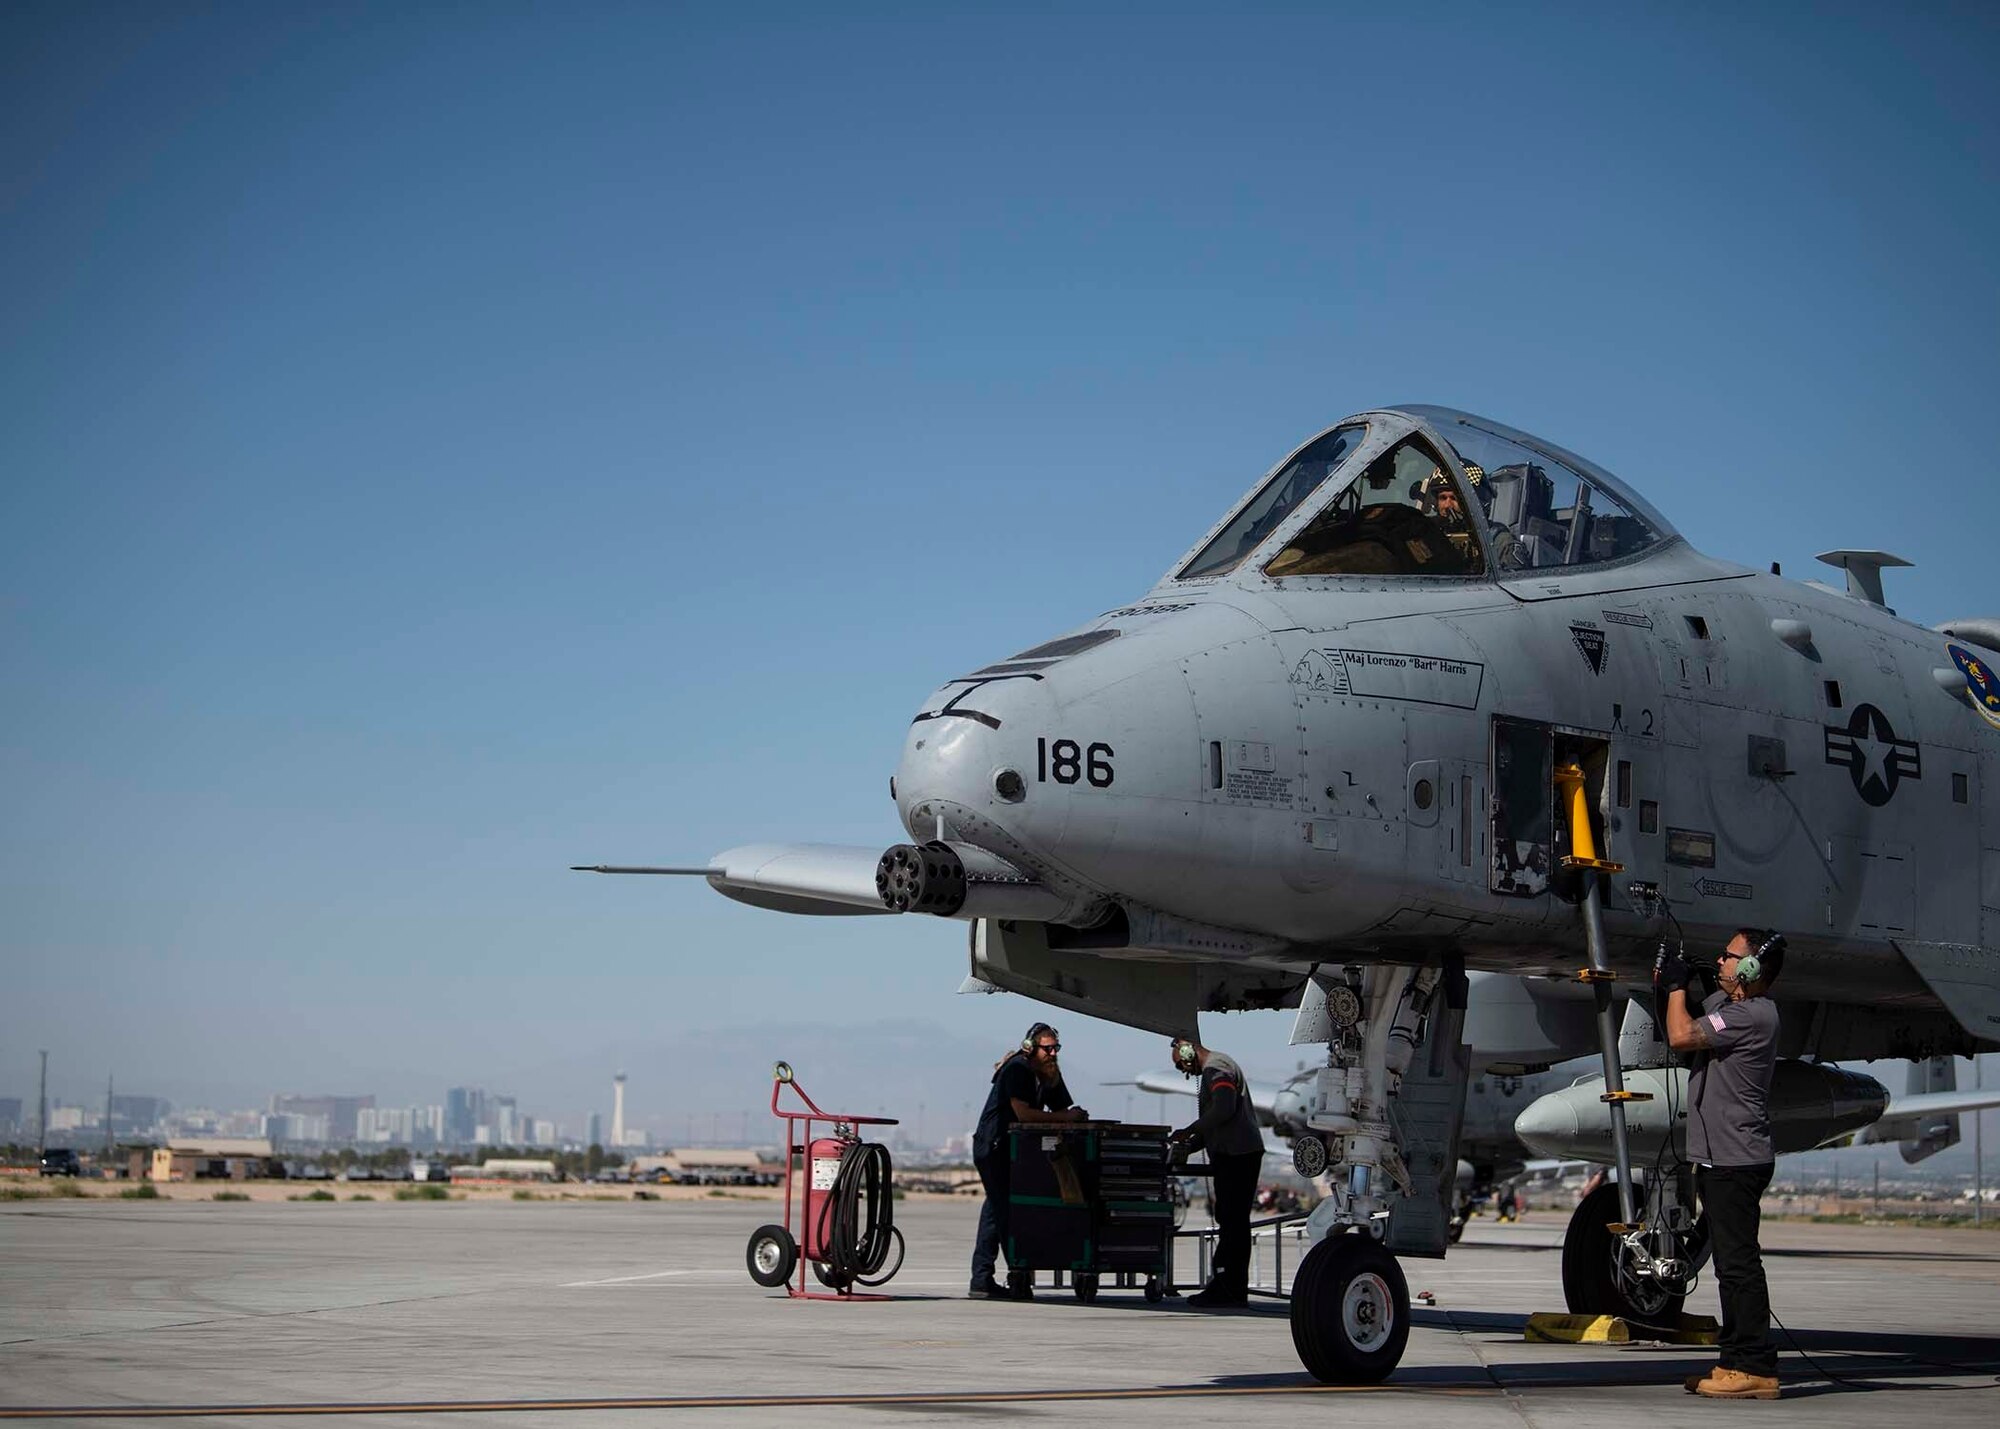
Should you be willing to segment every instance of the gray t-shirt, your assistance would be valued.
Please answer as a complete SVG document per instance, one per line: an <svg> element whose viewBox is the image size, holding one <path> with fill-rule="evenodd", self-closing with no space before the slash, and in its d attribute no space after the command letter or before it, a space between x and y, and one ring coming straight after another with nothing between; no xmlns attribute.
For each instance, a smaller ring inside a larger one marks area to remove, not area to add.
<svg viewBox="0 0 2000 1429"><path fill-rule="evenodd" d="M1762 995L1732 1002L1723 991L1707 998L1696 1021L1706 1034L1709 1051L1697 1054L1690 1081L1686 1143L1690 1161L1723 1168L1768 1165L1776 1160L1768 1110L1768 1095L1774 1074L1779 1016L1776 1004Z"/></svg>
<svg viewBox="0 0 2000 1429"><path fill-rule="evenodd" d="M1238 1064L1230 1057L1212 1050L1200 1080L1198 1119L1187 1129L1193 1133L1192 1148L1206 1147L1211 1156L1262 1156L1263 1144L1248 1083Z"/></svg>

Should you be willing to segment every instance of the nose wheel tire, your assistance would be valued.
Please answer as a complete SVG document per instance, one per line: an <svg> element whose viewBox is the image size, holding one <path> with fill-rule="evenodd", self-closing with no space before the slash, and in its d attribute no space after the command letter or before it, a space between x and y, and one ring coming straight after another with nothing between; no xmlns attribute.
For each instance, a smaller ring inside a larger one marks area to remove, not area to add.
<svg viewBox="0 0 2000 1429"><path fill-rule="evenodd" d="M1634 1276L1622 1264L1620 1240L1606 1228L1622 1216L1615 1183L1606 1182L1579 1202L1565 1234L1562 1259L1562 1277L1566 1306L1572 1314L1611 1315L1642 1324L1671 1325L1678 1323L1686 1297L1649 1278ZM1705 1228L1701 1223L1686 1248L1688 1258L1697 1262L1705 1241Z"/></svg>
<svg viewBox="0 0 2000 1429"><path fill-rule="evenodd" d="M797 1246L790 1232L783 1226L768 1224L758 1228L750 1237L746 1251L746 1261L751 1278L759 1285L768 1288L780 1288L788 1282L797 1262Z"/></svg>
<svg viewBox="0 0 2000 1429"><path fill-rule="evenodd" d="M1295 1347L1305 1368L1320 1382L1339 1384L1378 1383L1395 1370L1407 1345L1410 1312L1407 1282L1395 1258L1370 1237L1353 1232L1329 1235L1310 1251L1300 1266L1292 1290L1290 1320Z"/></svg>

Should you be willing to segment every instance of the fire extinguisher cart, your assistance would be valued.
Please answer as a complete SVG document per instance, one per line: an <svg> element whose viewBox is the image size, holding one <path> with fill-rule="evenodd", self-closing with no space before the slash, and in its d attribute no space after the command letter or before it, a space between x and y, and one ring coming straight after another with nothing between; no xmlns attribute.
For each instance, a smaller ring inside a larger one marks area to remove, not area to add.
<svg viewBox="0 0 2000 1429"><path fill-rule="evenodd" d="M1008 1284L1018 1295L1032 1289L1034 1272L1044 1269L1068 1276L1077 1299L1089 1303L1107 1281L1113 1288L1142 1289L1147 1301L1161 1300L1169 1282L1175 1214L1170 1194L1170 1156L1168 1127L1097 1121L1062 1124L1014 1124L1009 1131L1009 1181Z"/></svg>
<svg viewBox="0 0 2000 1429"><path fill-rule="evenodd" d="M855 1285L879 1285L894 1276L903 1260L903 1238L892 1222L891 1166L885 1147L860 1142L854 1127L897 1125L895 1118L826 1113L795 1082L792 1067L781 1061L775 1068L770 1110L785 1124L784 1222L759 1227L751 1237L745 1254L751 1278L768 1289L783 1285L791 1298L826 1300L887 1300L887 1295L855 1294ZM778 1101L787 1086L806 1110L781 1109ZM878 1273L893 1240L896 1262L884 1273ZM826 1292L807 1290L807 1266ZM865 1215L865 1227L856 1232L854 1222ZM824 1134L814 1135L814 1123L824 1123ZM862 1242L858 1259L853 1241Z"/></svg>

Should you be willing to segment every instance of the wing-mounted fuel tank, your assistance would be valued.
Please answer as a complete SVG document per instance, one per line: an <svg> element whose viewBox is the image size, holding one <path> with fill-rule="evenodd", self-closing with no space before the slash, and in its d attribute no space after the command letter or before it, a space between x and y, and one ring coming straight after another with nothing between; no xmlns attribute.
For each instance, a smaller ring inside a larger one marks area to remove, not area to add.
<svg viewBox="0 0 2000 1429"><path fill-rule="evenodd" d="M1775 1149L1780 1154L1811 1150L1876 1122L1889 1103L1889 1093L1875 1079L1828 1064L1781 1060L1776 1065L1768 1102ZM1535 1100L1514 1122L1520 1140L1540 1155L1612 1164L1612 1125L1602 1077L1589 1077ZM1625 1111L1633 1161L1652 1164L1668 1154L1686 1161L1685 1128L1690 1117L1703 1115L1703 1108L1689 1105L1689 1074L1681 1067L1625 1071L1626 1089L1650 1094L1652 1100L1629 1102Z"/></svg>

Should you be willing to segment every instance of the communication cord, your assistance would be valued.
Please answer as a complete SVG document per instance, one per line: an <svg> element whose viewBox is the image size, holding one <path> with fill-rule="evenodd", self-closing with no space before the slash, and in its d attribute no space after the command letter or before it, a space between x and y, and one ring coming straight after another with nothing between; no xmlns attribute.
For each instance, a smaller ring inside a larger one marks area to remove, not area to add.
<svg viewBox="0 0 2000 1429"><path fill-rule="evenodd" d="M851 1282L871 1286L883 1284L900 1270L905 1242L894 1225L890 1154L882 1143L849 1142L842 1154L833 1186L821 1204L818 1240L824 1252L829 1283ZM895 1265L881 1273L893 1243L896 1251Z"/></svg>

